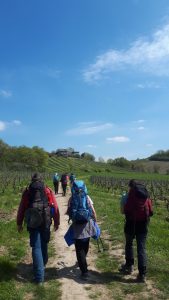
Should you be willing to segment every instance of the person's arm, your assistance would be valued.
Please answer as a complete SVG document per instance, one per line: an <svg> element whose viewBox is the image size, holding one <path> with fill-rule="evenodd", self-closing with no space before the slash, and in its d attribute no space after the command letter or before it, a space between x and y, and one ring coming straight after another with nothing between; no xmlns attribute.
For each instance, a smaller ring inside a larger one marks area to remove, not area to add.
<svg viewBox="0 0 169 300"><path fill-rule="evenodd" d="M67 209L65 214L68 215L69 215L70 211L71 201L72 197L70 197L68 201Z"/></svg>
<svg viewBox="0 0 169 300"><path fill-rule="evenodd" d="M54 214L53 218L54 222L54 227L55 231L59 228L60 222L60 213L59 208L55 197L54 202Z"/></svg>
<svg viewBox="0 0 169 300"><path fill-rule="evenodd" d="M60 223L60 214L59 209L55 196L53 192L50 188L47 187L45 191L48 197L48 201L50 205L50 206L54 208L53 221L54 219L54 228L55 232L59 227Z"/></svg>
<svg viewBox="0 0 169 300"><path fill-rule="evenodd" d="M120 205L120 210L122 214L125 214L124 209L124 207L127 201L128 195L127 193L123 193L121 198Z"/></svg>
<svg viewBox="0 0 169 300"><path fill-rule="evenodd" d="M97 217L96 212L93 205L93 202L89 196L90 195L87 195L87 199L90 207L91 207L93 216L95 223L97 221Z"/></svg>
<svg viewBox="0 0 169 300"><path fill-rule="evenodd" d="M152 205L152 201L149 197L148 201L149 213L150 218L152 215L153 217L153 209Z"/></svg>
<svg viewBox="0 0 169 300"><path fill-rule="evenodd" d="M18 232L21 232L23 229L23 225L22 225L23 223L25 212L28 207L28 191L29 190L25 189L22 195L20 203L18 208L17 215L17 221L16 219L17 224Z"/></svg>

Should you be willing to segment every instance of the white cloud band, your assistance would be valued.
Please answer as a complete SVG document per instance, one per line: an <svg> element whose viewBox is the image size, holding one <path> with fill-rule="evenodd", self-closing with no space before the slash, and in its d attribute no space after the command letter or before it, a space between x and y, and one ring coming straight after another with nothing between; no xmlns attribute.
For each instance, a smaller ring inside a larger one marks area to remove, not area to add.
<svg viewBox="0 0 169 300"><path fill-rule="evenodd" d="M109 143L116 142L117 143L121 143L128 142L131 140L127 137L123 136L117 136L115 137L108 138L105 140Z"/></svg>
<svg viewBox="0 0 169 300"><path fill-rule="evenodd" d="M99 132L107 130L112 128L113 124L109 123L101 124L97 124L94 122L86 122L82 123L81 123L75 128L71 129L66 132L66 134L70 136L85 135L90 135L95 134Z"/></svg>
<svg viewBox="0 0 169 300"><path fill-rule="evenodd" d="M155 75L160 75L169 76L169 23L162 28L163 29L158 30L153 34L152 38L148 40L141 38L135 41L128 50L122 50L117 51L112 49L97 57L95 63L90 65L83 73L84 80L87 82L93 82L98 80L102 78L105 74L122 69L128 68L129 66L133 68L137 67L137 71L138 70L145 72L152 73Z"/></svg>

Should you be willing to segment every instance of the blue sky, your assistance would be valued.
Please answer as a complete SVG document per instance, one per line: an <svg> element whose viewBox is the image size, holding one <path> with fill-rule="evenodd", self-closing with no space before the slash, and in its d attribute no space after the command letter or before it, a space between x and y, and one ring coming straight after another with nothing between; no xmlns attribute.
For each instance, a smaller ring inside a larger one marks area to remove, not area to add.
<svg viewBox="0 0 169 300"><path fill-rule="evenodd" d="M101 157L105 159L111 158L124 157L130 160L140 158L145 158L159 150L169 150L168 134L169 130L169 0L17 0L0 0L0 139L12 146L39 146L50 152L59 148L72 147L81 153L86 152L93 154L96 158Z"/></svg>

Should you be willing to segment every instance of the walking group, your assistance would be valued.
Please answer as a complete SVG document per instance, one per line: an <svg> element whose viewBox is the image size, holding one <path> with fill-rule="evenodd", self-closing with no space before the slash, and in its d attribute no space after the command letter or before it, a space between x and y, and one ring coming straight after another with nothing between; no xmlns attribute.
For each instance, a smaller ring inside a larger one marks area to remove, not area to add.
<svg viewBox="0 0 169 300"><path fill-rule="evenodd" d="M50 238L50 234L51 224L53 223L55 231L58 230L60 223L60 214L58 204L56 200L56 196L59 191L59 183L61 183L63 193L62 196L66 196L68 183L71 192L66 212L71 223L64 237L68 245L74 244L79 268L81 272L80 276L84 281L91 277L86 260L89 249L90 238L98 238L100 233L98 229L96 212L94 208L93 202L88 193L85 183L81 180L77 180L73 173L60 175L56 173L53 178L54 191L44 184L42 177L36 172L32 177L29 185L24 191L22 195L17 214L17 220L18 232L22 232L24 222L25 222L29 233L30 243L32 250L33 272L34 277L33 282L40 285L43 284L45 277L45 268L48 261L48 245ZM152 206L152 202L146 189L143 185L133 180L129 180L129 189L121 199L121 213L125 215L125 224L124 228L125 238L125 263L120 267L119 272L126 274L130 274L133 272L134 260L133 242L136 237L137 247L138 273L137 282L145 282L147 270L146 242L150 217L153 215Z"/></svg>

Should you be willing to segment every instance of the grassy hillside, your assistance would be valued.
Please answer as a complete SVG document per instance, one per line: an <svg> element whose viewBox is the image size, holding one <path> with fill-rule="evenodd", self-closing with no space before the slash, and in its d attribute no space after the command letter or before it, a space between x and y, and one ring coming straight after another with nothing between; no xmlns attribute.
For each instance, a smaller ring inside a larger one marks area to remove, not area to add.
<svg viewBox="0 0 169 300"><path fill-rule="evenodd" d="M147 159L142 159L144 160L139 160L133 161L133 163L136 167L139 166L140 166L140 170L143 170L148 173L152 173L167 174L169 173L169 162L165 161L151 161Z"/></svg>
<svg viewBox="0 0 169 300"><path fill-rule="evenodd" d="M138 285L134 282L129 282L119 275L118 270L118 266L121 262L121 256L118 258L113 255L113 250L119 249L124 254L123 216L120 215L119 208L120 189L99 187L91 183L90 176L95 175L106 177L108 176L127 179L132 178L148 179L153 178L160 179L158 189L162 186L161 179L168 179L169 176L165 175L128 172L126 170L108 166L106 163L90 162L81 159L63 158L50 158L48 169L48 174L46 174L45 182L53 188L51 179L47 180L50 174L56 172L74 172L77 177L85 180L90 195L94 202L100 225L101 223L102 236L108 250L98 254L97 265L102 273L101 279L103 284L107 284L107 288L109 288L113 295L113 299L124 299L127 294L128 299L168 299L168 271L169 267L168 262L168 248L169 250L168 237L169 223L167 218L168 214L166 207L162 201L154 205L154 215L152 219L147 245L148 257L148 280L152 281L152 285L153 289L158 288L159 291L158 298L153 297L153 294L149 290L149 286L145 287L148 298L144 297L145 285ZM60 288L56 277L49 279L44 287L40 288L35 287L30 281L30 272L25 273L29 267L29 262L25 260L28 252L28 235L25 229L22 235L18 235L16 228L16 210L18 206L23 188L30 181L30 174L24 173L12 174L3 172L0 177L0 195L1 199L0 208L0 227L1 231L0 248L0 299L4 300L41 299L60 299Z"/></svg>
<svg viewBox="0 0 169 300"><path fill-rule="evenodd" d="M167 170L169 170L169 162L156 162L144 160L135 161L135 164L143 165L143 172L137 172L137 169L134 171L123 168L112 166L106 163L88 161L83 159L75 158L67 157L69 158L59 157L50 157L48 167L47 169L49 173L56 173L54 172L61 173L66 172L70 173L72 172L76 174L76 176L82 175L89 176L94 174L99 175L114 176L128 178L146 178L144 177L159 179L164 179L164 180L168 178L167 174Z"/></svg>
<svg viewBox="0 0 169 300"><path fill-rule="evenodd" d="M51 157L49 160L48 171L51 172L56 172L60 173L65 172L69 172L67 173L73 172L77 174L86 173L92 173L107 172L111 172L111 167L109 166L105 163L93 162L82 159L77 158L73 158L67 157L69 158L59 157Z"/></svg>

